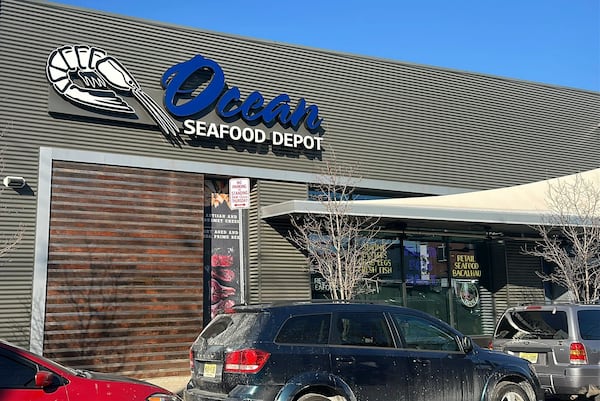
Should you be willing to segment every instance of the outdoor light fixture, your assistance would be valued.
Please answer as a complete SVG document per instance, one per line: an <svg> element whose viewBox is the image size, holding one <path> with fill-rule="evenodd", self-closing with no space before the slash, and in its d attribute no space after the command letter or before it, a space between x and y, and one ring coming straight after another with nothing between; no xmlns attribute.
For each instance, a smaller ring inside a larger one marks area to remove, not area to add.
<svg viewBox="0 0 600 401"><path fill-rule="evenodd" d="M3 183L5 187L17 189L23 188L25 186L26 182L25 178L21 177L13 176L7 176L3 179Z"/></svg>

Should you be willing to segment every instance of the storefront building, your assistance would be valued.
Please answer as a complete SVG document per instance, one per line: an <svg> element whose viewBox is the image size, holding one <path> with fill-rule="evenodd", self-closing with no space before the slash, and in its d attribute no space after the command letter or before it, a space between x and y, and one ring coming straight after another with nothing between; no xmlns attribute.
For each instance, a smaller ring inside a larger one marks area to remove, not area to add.
<svg viewBox="0 0 600 401"><path fill-rule="evenodd" d="M473 220L376 212L387 199L457 194L515 186L598 168L600 93L257 40L130 18L34 0L0 0L0 106L5 186L1 192L0 233L5 238L23 229L24 236L15 249L0 259L0 336L70 365L133 375L186 373L188 347L212 314L233 304L322 298L326 285L308 271L305 257L288 239L290 215L312 211L304 206L333 150L339 163L359 163L361 176L355 193L367 212L382 219L381 238L390 244L387 261L379 267L380 282L370 298L422 309L475 336L489 334L499 313L508 305L554 297L535 273L545 268L541 261L524 255L521 250L533 233L526 223L495 220L483 213Z"/></svg>

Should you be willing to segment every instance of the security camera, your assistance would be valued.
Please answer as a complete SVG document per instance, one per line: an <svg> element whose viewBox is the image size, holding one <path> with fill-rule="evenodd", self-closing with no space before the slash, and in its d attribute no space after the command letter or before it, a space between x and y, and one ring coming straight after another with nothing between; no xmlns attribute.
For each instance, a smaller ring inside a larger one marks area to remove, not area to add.
<svg viewBox="0 0 600 401"><path fill-rule="evenodd" d="M26 181L23 177L12 176L8 176L3 179L3 183L5 187L13 188L17 189L25 187Z"/></svg>

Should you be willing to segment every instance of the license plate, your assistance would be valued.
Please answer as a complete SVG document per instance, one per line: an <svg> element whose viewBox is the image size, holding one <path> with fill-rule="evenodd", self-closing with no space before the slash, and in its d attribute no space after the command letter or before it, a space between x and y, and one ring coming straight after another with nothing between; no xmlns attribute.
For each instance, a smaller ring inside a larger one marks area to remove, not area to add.
<svg viewBox="0 0 600 401"><path fill-rule="evenodd" d="M532 353L524 352L520 352L519 355L519 357L525 359L530 362L533 363L537 363L538 359L538 353Z"/></svg>
<svg viewBox="0 0 600 401"><path fill-rule="evenodd" d="M216 364L209 363L205 363L204 366L203 372L203 376L206 377L214 378L216 375Z"/></svg>

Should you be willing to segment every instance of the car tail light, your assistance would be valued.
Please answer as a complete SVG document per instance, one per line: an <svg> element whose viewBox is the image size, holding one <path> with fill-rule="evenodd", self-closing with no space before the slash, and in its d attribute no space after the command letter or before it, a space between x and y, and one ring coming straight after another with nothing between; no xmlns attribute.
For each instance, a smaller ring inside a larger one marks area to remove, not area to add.
<svg viewBox="0 0 600 401"><path fill-rule="evenodd" d="M239 350L226 354L224 371L228 373L256 373L261 370L264 365L267 361L270 355L270 353L261 350L253 349L242 349L244 350Z"/></svg>
<svg viewBox="0 0 600 401"><path fill-rule="evenodd" d="M193 373L194 365L194 353L192 348L190 348L189 353L189 357L190 369Z"/></svg>
<svg viewBox="0 0 600 401"><path fill-rule="evenodd" d="M570 343L570 364L587 364L588 362L585 348L583 344L578 342Z"/></svg>
<svg viewBox="0 0 600 401"><path fill-rule="evenodd" d="M492 340L491 339L488 343L487 348L491 350L493 350L494 349Z"/></svg>

